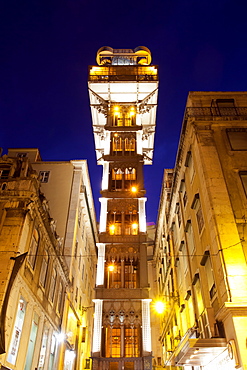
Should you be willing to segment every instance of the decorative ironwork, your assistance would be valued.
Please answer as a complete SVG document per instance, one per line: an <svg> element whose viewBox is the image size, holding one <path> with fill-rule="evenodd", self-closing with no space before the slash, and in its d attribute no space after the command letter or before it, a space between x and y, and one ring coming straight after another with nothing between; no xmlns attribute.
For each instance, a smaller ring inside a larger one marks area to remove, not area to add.
<svg viewBox="0 0 247 370"><path fill-rule="evenodd" d="M188 118L193 117L199 119L211 119L215 117L221 117L225 118L228 117L232 119L233 120L246 119L247 117L247 107L188 107L186 110L185 114L185 118Z"/></svg>
<svg viewBox="0 0 247 370"><path fill-rule="evenodd" d="M96 99L99 103L100 104L91 104L90 106L95 108L96 110L97 108L98 113L102 113L106 118L108 114L108 104L106 100L105 100L92 90L89 87L89 90L91 93Z"/></svg>
<svg viewBox="0 0 247 370"><path fill-rule="evenodd" d="M158 90L158 88L157 88L153 91L146 97L137 105L138 107L138 112L142 114L147 113L151 110L150 109L158 105L156 104L148 104L148 103L150 100L155 94Z"/></svg>

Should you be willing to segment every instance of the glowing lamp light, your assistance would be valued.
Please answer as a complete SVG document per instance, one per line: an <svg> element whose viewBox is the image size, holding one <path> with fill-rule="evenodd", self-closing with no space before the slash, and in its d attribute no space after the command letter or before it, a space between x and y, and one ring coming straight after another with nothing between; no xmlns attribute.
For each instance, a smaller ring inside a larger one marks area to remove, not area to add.
<svg viewBox="0 0 247 370"><path fill-rule="evenodd" d="M131 192L134 193L138 192L137 191L137 187L133 186L131 188Z"/></svg>
<svg viewBox="0 0 247 370"><path fill-rule="evenodd" d="M57 334L57 339L59 343L62 343L64 340L65 342L66 336L64 333L60 332L61 333Z"/></svg>
<svg viewBox="0 0 247 370"><path fill-rule="evenodd" d="M113 235L115 231L115 225L113 224L109 226L109 230L111 235Z"/></svg>
<svg viewBox="0 0 247 370"><path fill-rule="evenodd" d="M110 272L114 271L114 265L110 265L109 264L108 269Z"/></svg>
<svg viewBox="0 0 247 370"><path fill-rule="evenodd" d="M164 312L165 308L165 303L161 301L158 301L154 302L154 307L155 311L159 314L162 314Z"/></svg>
<svg viewBox="0 0 247 370"><path fill-rule="evenodd" d="M138 227L138 224L137 223L133 223L132 226L132 227L135 231Z"/></svg>

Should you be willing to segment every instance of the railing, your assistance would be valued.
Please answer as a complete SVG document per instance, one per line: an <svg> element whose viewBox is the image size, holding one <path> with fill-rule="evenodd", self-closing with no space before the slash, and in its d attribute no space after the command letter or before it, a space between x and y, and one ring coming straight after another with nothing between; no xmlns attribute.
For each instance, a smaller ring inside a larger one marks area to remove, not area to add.
<svg viewBox="0 0 247 370"><path fill-rule="evenodd" d="M143 369L151 370L151 357L141 358L143 357L124 357L126 358L120 357L122 358L93 358L93 368L99 370L97 369L106 370L120 370L124 369L131 370L145 370Z"/></svg>
<svg viewBox="0 0 247 370"><path fill-rule="evenodd" d="M147 75L149 74L141 75L128 75L125 74L121 75L90 75L89 77L89 81L108 81L106 82L115 81L158 81L158 76L156 75Z"/></svg>
<svg viewBox="0 0 247 370"><path fill-rule="evenodd" d="M187 107L185 117L187 118L192 117L200 119L211 119L215 117L229 117L232 119L247 119L247 107Z"/></svg>

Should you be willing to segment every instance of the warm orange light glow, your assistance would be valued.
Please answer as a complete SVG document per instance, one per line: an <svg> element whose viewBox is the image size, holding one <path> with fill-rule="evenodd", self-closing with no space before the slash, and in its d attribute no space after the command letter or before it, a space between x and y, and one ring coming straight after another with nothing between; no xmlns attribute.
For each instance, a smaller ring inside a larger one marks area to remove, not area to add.
<svg viewBox="0 0 247 370"><path fill-rule="evenodd" d="M117 113L119 112L119 107L118 106L114 106L114 112Z"/></svg>
<svg viewBox="0 0 247 370"><path fill-rule="evenodd" d="M138 228L138 224L137 223L133 223L132 226L132 227L134 230Z"/></svg>
<svg viewBox="0 0 247 370"><path fill-rule="evenodd" d="M115 225L113 224L109 226L110 235L114 235L115 229Z"/></svg>
<svg viewBox="0 0 247 370"><path fill-rule="evenodd" d="M154 307L155 311L159 314L162 314L164 312L165 308L165 303L162 301L158 301L154 302Z"/></svg>
<svg viewBox="0 0 247 370"><path fill-rule="evenodd" d="M131 188L131 192L136 193L137 191L137 187L136 186L132 186Z"/></svg>
<svg viewBox="0 0 247 370"><path fill-rule="evenodd" d="M108 269L110 272L114 271L114 265L110 265L109 264Z"/></svg>

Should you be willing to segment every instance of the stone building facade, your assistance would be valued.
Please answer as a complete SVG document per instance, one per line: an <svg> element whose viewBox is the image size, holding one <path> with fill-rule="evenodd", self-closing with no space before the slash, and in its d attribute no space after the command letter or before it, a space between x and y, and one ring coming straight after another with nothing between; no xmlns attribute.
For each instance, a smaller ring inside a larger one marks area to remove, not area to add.
<svg viewBox="0 0 247 370"><path fill-rule="evenodd" d="M162 189L157 228L154 257L159 295L165 305L165 310L161 317L161 333L160 340L162 345L164 366L197 370L201 369L220 370L247 369L246 329L247 325L247 261L246 238L247 172L247 93L239 92L191 92L188 97L177 156L175 169L165 170Z"/></svg>
<svg viewBox="0 0 247 370"><path fill-rule="evenodd" d="M73 370L90 367L93 304L95 280L97 230L91 189L86 161L81 160L64 162L42 162L38 149L9 149L8 156L4 156L1 161L1 203L2 207L1 240L1 252L5 256L1 262L8 270L1 269L1 274L4 274L5 282L2 286L1 296L4 301L14 262L12 258L27 251L27 255L18 273L8 299L6 319L5 348L6 354L1 356L1 361L7 369L56 369ZM7 240L5 235L10 235ZM20 216L15 216L19 212Z"/></svg>

